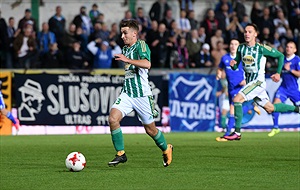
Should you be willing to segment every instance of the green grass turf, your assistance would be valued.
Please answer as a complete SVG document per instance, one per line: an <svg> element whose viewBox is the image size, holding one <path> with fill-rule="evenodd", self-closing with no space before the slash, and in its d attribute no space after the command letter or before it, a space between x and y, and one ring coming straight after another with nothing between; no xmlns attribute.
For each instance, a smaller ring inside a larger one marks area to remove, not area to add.
<svg viewBox="0 0 300 190"><path fill-rule="evenodd" d="M299 154L300 141L298 132L291 133L282 132L272 138L267 137L267 133L244 133L241 141L227 142L216 142L215 137L221 133L177 133L165 134L166 140L174 145L173 163L165 169L162 165L161 153L152 140L146 134L130 135L124 134L125 146L128 161L124 164L120 164L116 167L108 167L106 163L113 158L115 153L111 142L110 135L76 135L54 136L4 136L0 137L1 148L0 189L95 189L226 189L300 189L300 158ZM87 159L87 166L82 172L69 172L65 167L64 161L68 153L74 151L81 151Z"/></svg>

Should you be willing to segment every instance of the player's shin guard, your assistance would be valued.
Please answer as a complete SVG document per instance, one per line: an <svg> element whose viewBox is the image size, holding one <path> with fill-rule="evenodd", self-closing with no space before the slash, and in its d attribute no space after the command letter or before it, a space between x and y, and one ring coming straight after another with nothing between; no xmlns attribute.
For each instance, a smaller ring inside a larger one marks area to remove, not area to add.
<svg viewBox="0 0 300 190"><path fill-rule="evenodd" d="M241 125L242 124L243 112L242 103L236 102L234 103L234 107L235 123L235 132L236 132L240 133Z"/></svg>
<svg viewBox="0 0 300 190"><path fill-rule="evenodd" d="M162 151L166 151L167 149L167 144L165 138L163 134L159 129L158 132L154 137L152 137L156 144Z"/></svg>
<svg viewBox="0 0 300 190"><path fill-rule="evenodd" d="M273 112L272 115L274 127L272 128L278 128L278 122L279 118L278 120L279 116L279 113L277 112Z"/></svg>
<svg viewBox="0 0 300 190"><path fill-rule="evenodd" d="M117 152L125 150L124 149L124 143L123 136L121 128L118 128L118 129L111 131L111 135L113 144L115 149Z"/></svg>
<svg viewBox="0 0 300 190"><path fill-rule="evenodd" d="M296 107L294 106L281 103L276 103L278 104L274 104L274 112L278 112L282 113L289 112L296 112Z"/></svg>

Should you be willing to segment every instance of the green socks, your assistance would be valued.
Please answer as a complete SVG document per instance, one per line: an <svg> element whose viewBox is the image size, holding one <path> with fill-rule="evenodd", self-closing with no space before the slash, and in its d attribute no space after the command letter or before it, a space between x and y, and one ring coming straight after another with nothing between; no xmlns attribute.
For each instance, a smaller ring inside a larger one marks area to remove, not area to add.
<svg viewBox="0 0 300 190"><path fill-rule="evenodd" d="M234 103L234 107L235 123L235 132L236 132L240 133L242 121L243 115L242 103L236 102Z"/></svg>
<svg viewBox="0 0 300 190"><path fill-rule="evenodd" d="M152 137L158 147L163 151L167 150L167 144L163 134L159 129L158 132L154 137Z"/></svg>
<svg viewBox="0 0 300 190"><path fill-rule="evenodd" d="M226 127L226 125L227 115L222 115L221 118L221 126L224 130Z"/></svg>
<svg viewBox="0 0 300 190"><path fill-rule="evenodd" d="M116 151L120 151L124 150L124 142L121 128L118 128L118 129L111 131L111 135L113 144Z"/></svg>
<svg viewBox="0 0 300 190"><path fill-rule="evenodd" d="M278 104L274 104L274 112L278 112L282 113L287 112L294 112L296 107L294 106L281 103L276 103Z"/></svg>

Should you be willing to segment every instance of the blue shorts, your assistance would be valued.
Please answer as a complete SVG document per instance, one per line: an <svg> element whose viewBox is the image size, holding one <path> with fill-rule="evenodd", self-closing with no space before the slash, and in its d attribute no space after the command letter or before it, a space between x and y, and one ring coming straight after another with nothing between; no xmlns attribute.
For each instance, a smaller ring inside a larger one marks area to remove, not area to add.
<svg viewBox="0 0 300 190"><path fill-rule="evenodd" d="M0 90L0 110L5 109L5 104L3 98L3 96Z"/></svg>
<svg viewBox="0 0 300 190"><path fill-rule="evenodd" d="M228 95L230 106L232 104L233 106L233 99L239 92L242 88L242 86L239 86L233 89L232 90L228 89Z"/></svg>
<svg viewBox="0 0 300 190"><path fill-rule="evenodd" d="M299 106L300 104L300 91L296 90L287 89L283 87L280 86L277 91L275 95L275 98L278 98L282 101L280 102L285 102L288 98L295 104L293 105Z"/></svg>

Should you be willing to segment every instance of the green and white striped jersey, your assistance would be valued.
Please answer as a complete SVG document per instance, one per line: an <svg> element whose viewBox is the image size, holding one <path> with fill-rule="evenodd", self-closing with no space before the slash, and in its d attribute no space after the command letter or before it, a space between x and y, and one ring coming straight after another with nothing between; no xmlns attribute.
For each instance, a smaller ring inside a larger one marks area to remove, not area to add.
<svg viewBox="0 0 300 190"><path fill-rule="evenodd" d="M152 95L151 87L150 87L148 79L148 69L140 68L128 63L124 63L125 75L125 79L122 91L126 93L130 97L140 97ZM126 46L124 46L122 50L122 54L126 56L127 58L137 60L146 59L150 61L150 55L151 53L149 48L147 44L142 40L138 40L137 42L130 47Z"/></svg>
<svg viewBox="0 0 300 190"><path fill-rule="evenodd" d="M245 43L241 43L243 44L240 44L237 50L237 55L235 59L235 61L238 63L233 67L234 71L237 67L238 69L238 65L242 60L243 68L245 72L246 83L248 83L254 80L258 80L262 82L266 81L265 80L265 70L266 62L267 60L265 56L273 57L274 58L278 58L278 64L277 73L281 73L282 68L284 61L284 56L282 53L275 49L269 46L257 43L253 46L249 46Z"/></svg>

